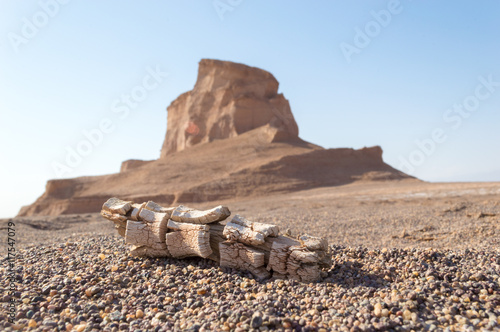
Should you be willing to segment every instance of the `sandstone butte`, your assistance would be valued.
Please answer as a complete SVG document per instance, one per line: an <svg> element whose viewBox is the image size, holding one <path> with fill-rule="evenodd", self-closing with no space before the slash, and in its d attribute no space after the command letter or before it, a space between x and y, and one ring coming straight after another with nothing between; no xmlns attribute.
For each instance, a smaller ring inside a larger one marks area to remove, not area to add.
<svg viewBox="0 0 500 332"><path fill-rule="evenodd" d="M205 202L284 193L326 186L338 186L357 181L379 181L413 179L390 166L382 160L382 150L379 146L364 148L357 150L348 148L326 149L299 138L299 131L288 101L278 90L279 83L272 74L264 70L233 62L208 59L202 59L199 64L198 75L194 88L175 99L167 109L167 131L159 159L150 161L128 160L123 162L119 173L107 175L51 180L47 182L45 192L32 204L21 209L18 216L49 215L100 212L103 203L111 196L134 201L153 201L168 206L184 203Z"/></svg>

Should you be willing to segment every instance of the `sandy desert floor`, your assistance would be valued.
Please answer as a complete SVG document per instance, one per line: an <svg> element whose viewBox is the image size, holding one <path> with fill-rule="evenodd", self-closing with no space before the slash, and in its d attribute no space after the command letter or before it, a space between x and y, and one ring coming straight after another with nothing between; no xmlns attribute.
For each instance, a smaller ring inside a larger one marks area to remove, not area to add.
<svg viewBox="0 0 500 332"><path fill-rule="evenodd" d="M306 233L327 237L332 251L333 267L324 273L322 282L312 284L275 280L257 281L247 273L220 268L213 262L200 259L145 259L129 257L127 248L110 223L96 214L9 219L15 223L17 254L13 271L8 269L5 258L0 269L0 329L7 331L17 329L33 331L173 331L248 331L321 331L428 330L432 331L499 330L500 323L500 183L425 183L413 181L359 183L333 188L322 188L294 193L241 201L189 204L197 209L226 204L233 214L240 214L251 220L275 224L295 235ZM3 257L7 252L7 220L1 220ZM15 324L7 322L10 301L16 303ZM15 292L8 295L10 277L16 280Z"/></svg>
<svg viewBox="0 0 500 332"><path fill-rule="evenodd" d="M314 189L300 192L236 201L224 201L208 203L192 203L188 206L201 209L209 208L219 204L227 205L233 214L239 214L251 220L279 225L282 230L289 229L293 236L303 233L325 236L330 244L349 246L365 246L371 248L425 248L429 247L447 249L480 248L496 248L500 246L500 183L426 183L410 181L378 182L358 183L336 187ZM34 245L46 245L68 239L77 240L90 234L103 235L117 235L112 225L98 214L83 214L42 217L28 217L14 218L18 248ZM2 219L0 223L0 228L5 229L5 223L10 219ZM5 230L1 242L2 249L6 246Z"/></svg>

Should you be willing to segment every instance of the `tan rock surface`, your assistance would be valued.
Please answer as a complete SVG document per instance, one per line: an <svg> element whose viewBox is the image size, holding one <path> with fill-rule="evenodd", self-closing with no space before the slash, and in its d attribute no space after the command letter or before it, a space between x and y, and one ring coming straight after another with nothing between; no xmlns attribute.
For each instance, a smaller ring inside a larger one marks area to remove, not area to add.
<svg viewBox="0 0 500 332"><path fill-rule="evenodd" d="M34 203L21 209L19 216L48 215L99 212L104 201L111 197L119 197L137 202L153 200L166 206L182 203L204 202L264 196L276 193L286 193L319 187L344 185L353 182L361 182L415 179L383 163L381 147L364 148L359 150L349 149L324 149L299 138L296 124L287 101L277 92L278 82L269 72L240 64L214 60L201 60L198 79L193 90L182 95L171 104L168 113L167 134L160 159L144 162L133 160L124 162L121 173L107 175L48 181L45 193ZM134 206L133 216L140 211Z"/></svg>
<svg viewBox="0 0 500 332"><path fill-rule="evenodd" d="M167 122L167 132L161 153L162 158L172 153L183 150L196 144L209 142L219 139L231 138L251 130L268 124L281 130L285 137L298 137L298 127L295 121L288 102L282 94L278 94L278 81L269 72L253 67L231 62L207 59L202 59L199 65L198 78L193 90L186 92L173 101L167 109L168 113Z"/></svg>

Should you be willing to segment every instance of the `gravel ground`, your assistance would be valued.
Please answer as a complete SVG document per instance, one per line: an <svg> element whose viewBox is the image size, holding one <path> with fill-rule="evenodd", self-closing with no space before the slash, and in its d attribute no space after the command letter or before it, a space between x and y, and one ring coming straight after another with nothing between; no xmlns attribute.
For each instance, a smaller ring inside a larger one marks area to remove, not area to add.
<svg viewBox="0 0 500 332"><path fill-rule="evenodd" d="M445 330L449 331L482 330L500 331L500 184L392 184L343 186L236 202L225 202L233 213L239 213L252 220L276 224L293 234L306 233L325 236L331 244L333 267L324 273L322 282L312 284L275 280L258 281L245 272L227 270L208 260L196 259L142 259L129 257L128 250L109 222L94 214L47 217L15 218L17 254L12 274L3 258L0 270L0 330L62 331L183 331L239 331L256 330L302 331ZM7 254L7 220L3 220L0 249ZM16 317L14 326L8 322L9 303L15 303ZM10 277L16 280L14 296L8 295ZM200 208L213 207L213 203L189 205Z"/></svg>
<svg viewBox="0 0 500 332"><path fill-rule="evenodd" d="M22 328L31 331L173 331L227 331L268 330L291 331L328 331L332 330L367 331L392 329L396 331L425 330L461 331L466 330L498 330L500 325L500 251L413 249L379 249L331 247L334 264L320 283L304 284L292 281L270 280L259 282L246 273L219 268L214 262L200 259L139 259L128 256L126 247L120 237L95 235L78 242L68 242L54 246L33 247L19 250L14 270L18 285L13 298L3 292L0 314L0 327L5 331ZM16 301L16 324L7 323L8 305L12 298ZM7 270L3 265L0 271L2 289L8 289Z"/></svg>

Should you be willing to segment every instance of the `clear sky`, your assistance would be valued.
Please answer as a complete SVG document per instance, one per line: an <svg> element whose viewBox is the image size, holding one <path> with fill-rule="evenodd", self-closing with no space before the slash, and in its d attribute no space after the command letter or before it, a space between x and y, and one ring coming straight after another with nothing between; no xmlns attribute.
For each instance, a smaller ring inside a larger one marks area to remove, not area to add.
<svg viewBox="0 0 500 332"><path fill-rule="evenodd" d="M206 57L234 61L262 68L273 73L280 83L280 90L290 102L302 138L327 148L382 145L385 162L426 181L500 181L500 1L292 1L288 0L118 1L47 0L29 1L0 0L0 156L0 217L14 216L22 205L30 204L43 193L47 179L112 173L118 171L122 161L129 159L158 159L166 128L166 107L180 94L193 88L199 60Z"/></svg>

